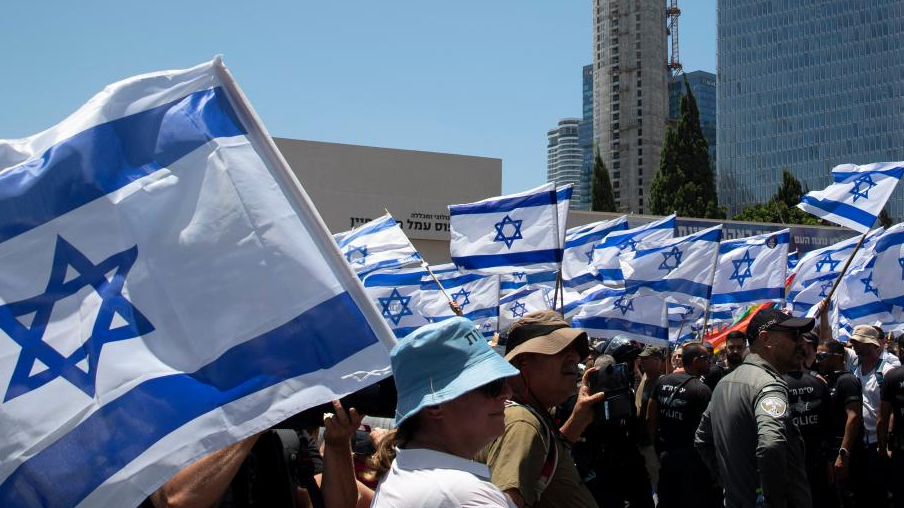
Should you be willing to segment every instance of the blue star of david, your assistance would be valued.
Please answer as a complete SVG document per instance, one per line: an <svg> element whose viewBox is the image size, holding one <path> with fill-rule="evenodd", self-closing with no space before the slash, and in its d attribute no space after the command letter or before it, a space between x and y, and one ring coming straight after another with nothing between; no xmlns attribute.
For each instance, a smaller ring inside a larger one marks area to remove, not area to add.
<svg viewBox="0 0 904 508"><path fill-rule="evenodd" d="M0 328L22 348L4 398L4 402L25 394L61 377L89 396L94 397L98 362L103 345L144 335L153 331L154 327L139 310L132 305L122 293L124 282L137 257L138 247L134 246L95 264L64 239L58 235L48 283L43 293L30 298L0 306ZM91 334L85 342L68 356L64 356L43 340L55 303L73 295L89 285L102 299ZM30 328L25 326L16 317L34 315ZM111 329L113 319L118 315L126 324ZM42 362L46 369L32 374L36 361ZM71 266L78 275L70 280L65 280ZM88 370L83 370L78 364L86 360ZM106 274L116 270L109 280Z"/></svg>
<svg viewBox="0 0 904 508"><path fill-rule="evenodd" d="M526 273L522 271L523 272L514 272L513 275L517 280L521 281L526 275Z"/></svg>
<svg viewBox="0 0 904 508"><path fill-rule="evenodd" d="M486 321L482 326L485 331L485 333L488 333L492 331L493 330L493 326L490 321Z"/></svg>
<svg viewBox="0 0 904 508"><path fill-rule="evenodd" d="M853 201L856 202L859 198L869 199L868 192L872 188L878 185L872 181L870 174L865 174L854 180L854 187L849 191L854 197ZM867 185L865 189L862 188L863 185Z"/></svg>
<svg viewBox="0 0 904 508"><path fill-rule="evenodd" d="M619 297L613 304L616 308L620 310L624 317L628 311L634 311L633 303L633 299L625 303L625 297Z"/></svg>
<svg viewBox="0 0 904 508"><path fill-rule="evenodd" d="M588 260L588 263L591 263L592 261L594 248L592 246L585 254Z"/></svg>
<svg viewBox="0 0 904 508"><path fill-rule="evenodd" d="M355 247L357 246L350 246L348 251L344 254L349 264L358 264L363 265L368 254L367 247L365 246Z"/></svg>
<svg viewBox="0 0 904 508"><path fill-rule="evenodd" d="M682 253L677 246L673 246L673 248L669 252L665 252L661 253L664 257L664 258L658 269L663 270L667 270L669 273L680 266ZM669 260L670 258L674 259L674 265L669 265Z"/></svg>
<svg viewBox="0 0 904 508"><path fill-rule="evenodd" d="M729 280L736 280L741 288L746 279L752 277L751 268L754 258L750 258L749 248L740 260L731 260L734 267L734 272L729 278ZM740 268L743 263L747 265L742 273Z"/></svg>
<svg viewBox="0 0 904 508"><path fill-rule="evenodd" d="M873 274L874 273L870 272L869 276L865 278L860 279L861 283L863 283L865 287L864 288L864 294L868 293L872 293L876 296L878 296L878 289L872 286Z"/></svg>
<svg viewBox="0 0 904 508"><path fill-rule="evenodd" d="M389 319L396 327L405 315L414 315L408 306L411 300L411 296L401 296L397 288L394 288L389 297L380 297L378 300L382 308L381 313L383 317Z"/></svg>
<svg viewBox="0 0 904 508"><path fill-rule="evenodd" d="M521 318L527 313L527 309L526 305L519 301L516 301L509 309L512 313L514 318Z"/></svg>
<svg viewBox="0 0 904 508"><path fill-rule="evenodd" d="M630 247L631 251L636 251L636 247L639 242L631 238L629 238L620 243L618 247L620 251Z"/></svg>
<svg viewBox="0 0 904 508"><path fill-rule="evenodd" d="M523 239L521 231L522 220L513 220L507 214L503 219L503 220L495 224L496 235L493 241L500 241L504 243L509 249L516 240ZM506 236L504 230L509 224L514 228L513 232L510 236Z"/></svg>
<svg viewBox="0 0 904 508"><path fill-rule="evenodd" d="M834 282L833 281L829 281L824 283L821 285L821 291L819 295L819 296L824 298L829 296L828 295L827 291L831 289L834 284Z"/></svg>
<svg viewBox="0 0 904 508"><path fill-rule="evenodd" d="M462 287L458 292L450 294L457 304L458 303L462 310L463 311L466 305L470 304L469 296L471 292L466 290Z"/></svg>
<svg viewBox="0 0 904 508"><path fill-rule="evenodd" d="M837 267L840 263L840 260L832 260L831 253L827 253L815 264L817 273L821 272L827 263L829 266L829 272L835 271Z"/></svg>

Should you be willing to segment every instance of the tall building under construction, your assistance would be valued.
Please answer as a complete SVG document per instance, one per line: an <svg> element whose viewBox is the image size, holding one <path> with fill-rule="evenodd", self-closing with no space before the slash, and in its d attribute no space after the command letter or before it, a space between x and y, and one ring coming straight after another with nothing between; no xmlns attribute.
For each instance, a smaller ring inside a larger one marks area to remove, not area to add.
<svg viewBox="0 0 904 508"><path fill-rule="evenodd" d="M669 75L666 22L667 10L663 0L593 0L593 128L594 142L610 172L615 200L620 212L631 213L648 213L649 188L658 168L668 114L668 79Z"/></svg>

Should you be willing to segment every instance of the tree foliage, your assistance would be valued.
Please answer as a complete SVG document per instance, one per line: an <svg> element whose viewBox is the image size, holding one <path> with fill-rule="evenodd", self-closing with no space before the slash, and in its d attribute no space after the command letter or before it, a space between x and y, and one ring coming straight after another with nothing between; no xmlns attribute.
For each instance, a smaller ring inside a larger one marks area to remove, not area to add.
<svg viewBox="0 0 904 508"><path fill-rule="evenodd" d="M667 130L660 158L660 167L651 185L650 198L651 213L662 215L667 215L675 212L684 217L725 218L725 209L719 206L714 178L710 163L707 142L700 127L698 107L694 95L685 79L685 93L680 100L680 113L676 128L671 127Z"/></svg>
<svg viewBox="0 0 904 508"><path fill-rule="evenodd" d="M801 184L787 169L783 169L782 183L776 192L768 202L749 206L732 218L735 220L757 222L766 222L788 224L820 225L825 222L795 206L800 203L805 192Z"/></svg>
<svg viewBox="0 0 904 508"><path fill-rule="evenodd" d="M886 208L883 208L879 215L877 219L879 225L887 229L888 228L895 224L894 220L888 213Z"/></svg>
<svg viewBox="0 0 904 508"><path fill-rule="evenodd" d="M598 148L595 151L593 169L591 192L592 199L591 206L591 211L606 212L613 212L617 211L608 169L602 160Z"/></svg>

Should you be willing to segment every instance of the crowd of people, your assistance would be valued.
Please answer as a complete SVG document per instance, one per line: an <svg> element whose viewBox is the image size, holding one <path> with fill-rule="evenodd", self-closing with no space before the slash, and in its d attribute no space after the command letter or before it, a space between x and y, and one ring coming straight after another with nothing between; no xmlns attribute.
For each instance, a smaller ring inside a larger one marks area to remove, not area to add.
<svg viewBox="0 0 904 508"><path fill-rule="evenodd" d="M392 429L371 428L355 408L344 408L337 400L323 422L298 433L300 452L290 456L290 464L306 461L312 481L305 481L295 467L285 506L405 508L410 507L598 507L602 508L743 507L903 507L904 498L904 370L896 354L899 348L876 326L858 325L846 344L835 339L826 319L798 318L770 308L757 311L744 332L731 331L718 355L707 341L687 341L671 351L618 337L594 341L553 311L533 312L511 325L499 340L505 356L492 349L468 319L459 317L421 327L400 341L390 354L398 397ZM182 470L146 500L144 506L197 508L247 506L264 487L247 487L241 472L254 476L254 450L259 447L263 432L216 452Z"/></svg>

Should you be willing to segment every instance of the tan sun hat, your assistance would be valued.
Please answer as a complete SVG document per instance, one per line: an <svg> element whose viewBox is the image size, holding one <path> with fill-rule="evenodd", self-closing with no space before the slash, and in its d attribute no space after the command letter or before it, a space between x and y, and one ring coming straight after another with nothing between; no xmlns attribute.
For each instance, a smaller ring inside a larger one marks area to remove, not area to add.
<svg viewBox="0 0 904 508"><path fill-rule="evenodd" d="M510 326L507 333L506 349L505 359L510 361L521 353L534 353L546 355L555 355L575 342L579 354L582 358L589 353L588 335L583 330L571 328L561 315L554 311L548 310L530 313Z"/></svg>
<svg viewBox="0 0 904 508"><path fill-rule="evenodd" d="M853 333L849 340L859 342L866 344L870 344L881 347L878 331L872 326L868 325L859 325L854 328Z"/></svg>

